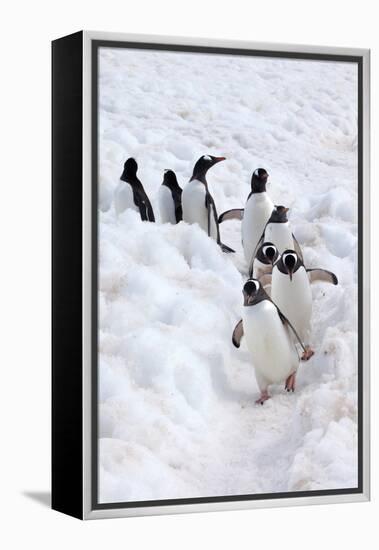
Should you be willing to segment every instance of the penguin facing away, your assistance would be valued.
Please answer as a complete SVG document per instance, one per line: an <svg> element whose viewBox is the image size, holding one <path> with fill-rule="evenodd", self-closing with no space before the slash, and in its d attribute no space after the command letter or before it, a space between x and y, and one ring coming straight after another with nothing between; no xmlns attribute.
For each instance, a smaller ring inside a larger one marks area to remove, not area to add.
<svg viewBox="0 0 379 550"><path fill-rule="evenodd" d="M269 242L265 242L260 245L257 251L253 262L250 268L251 270L248 277L254 277L260 280L263 275L267 273L271 273L272 267L279 257L279 253L276 247L273 243Z"/></svg>
<svg viewBox="0 0 379 550"><path fill-rule="evenodd" d="M124 165L124 169L117 187L114 194L114 203L116 214L117 216L127 209L132 209L140 213L141 220L155 222L155 219L152 207L149 199L140 181L137 176L138 165L133 157L127 159Z"/></svg>
<svg viewBox="0 0 379 550"><path fill-rule="evenodd" d="M304 346L296 331L290 322L269 297L257 279L248 279L243 288L244 304L242 318L234 329L232 339L234 346L239 347L241 338L245 338L248 349L252 357L257 383L260 390L260 396L255 402L262 405L270 396L268 392L269 385L284 382L286 391L294 391L296 375L299 364L299 355L297 351L298 344L304 352Z"/></svg>
<svg viewBox="0 0 379 550"><path fill-rule="evenodd" d="M250 262L259 240L262 235L266 224L274 208L274 205L268 195L266 189L267 182L269 176L266 170L262 168L258 168L253 172L251 180L251 191L247 198L246 204L244 209L235 209L224 212L219 219L220 223L227 220L234 219L238 219L242 220L241 229L243 250L246 261Z"/></svg>
<svg viewBox="0 0 379 550"><path fill-rule="evenodd" d="M199 158L194 167L192 176L190 180L185 186L182 193L183 220L188 223L192 224L196 223L212 238L216 241L224 252L236 252L228 247L221 242L216 206L213 198L209 191L206 176L209 169L217 163L225 160L225 157L216 157L209 155L204 155Z"/></svg>
<svg viewBox="0 0 379 550"><path fill-rule="evenodd" d="M164 174L163 181L158 191L158 199L161 223L168 223L175 224L180 222L183 218L182 209L182 203L181 199L182 195L182 190L177 181L177 178L175 172L171 170L165 170Z"/></svg>
<svg viewBox="0 0 379 550"><path fill-rule="evenodd" d="M338 281L336 275L329 271L321 269L306 269L302 260L294 249L284 251L280 258L273 267L271 279L271 298L292 324L298 333L305 346L305 350L301 358L303 360L308 360L314 353L309 344L311 328L312 302L311 282L322 281L337 285Z"/></svg>

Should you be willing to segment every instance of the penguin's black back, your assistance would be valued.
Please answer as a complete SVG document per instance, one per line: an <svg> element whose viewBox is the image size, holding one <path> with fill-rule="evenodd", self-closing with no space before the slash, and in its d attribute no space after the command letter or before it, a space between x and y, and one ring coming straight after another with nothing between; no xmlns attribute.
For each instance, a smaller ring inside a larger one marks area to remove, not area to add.
<svg viewBox="0 0 379 550"><path fill-rule="evenodd" d="M138 165L134 158L130 157L125 163L123 172L120 179L130 184L133 192L133 197L134 203L139 210L142 221L148 221L155 222L155 218L152 206L141 182L137 176Z"/></svg>

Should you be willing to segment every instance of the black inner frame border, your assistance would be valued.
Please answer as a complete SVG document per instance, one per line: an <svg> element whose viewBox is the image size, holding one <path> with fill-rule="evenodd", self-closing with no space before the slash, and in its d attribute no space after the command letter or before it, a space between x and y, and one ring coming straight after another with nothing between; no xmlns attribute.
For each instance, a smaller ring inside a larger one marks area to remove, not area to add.
<svg viewBox="0 0 379 550"><path fill-rule="evenodd" d="M92 261L91 302L91 469L91 510L100 510L138 508L161 506L199 504L227 502L250 501L273 499L312 497L363 493L363 322L363 200L363 56L333 54L251 49L241 48L186 45L106 40L91 40L91 149L92 187L91 226L92 231L91 246ZM358 233L358 450L358 487L324 490L302 491L233 495L153 500L107 503L98 503L98 159L98 48L114 48L192 53L292 59L297 60L344 62L357 64L358 80Z"/></svg>

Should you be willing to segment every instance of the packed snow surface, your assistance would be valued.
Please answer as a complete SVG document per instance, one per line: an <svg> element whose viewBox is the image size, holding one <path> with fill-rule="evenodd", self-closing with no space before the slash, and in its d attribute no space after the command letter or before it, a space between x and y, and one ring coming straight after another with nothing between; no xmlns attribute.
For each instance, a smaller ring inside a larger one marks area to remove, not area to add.
<svg viewBox="0 0 379 550"><path fill-rule="evenodd" d="M357 486L357 70L354 64L145 51L102 48L100 52L99 88L100 142L99 230L100 254L99 305L99 500L106 502L345 488ZM285 394L283 386L271 386L272 399L261 406L253 404L258 395L252 362L243 340L240 350L233 347L231 337L235 325L241 317L243 284L247 270L240 242L240 221L221 224L221 240L238 251L228 256L198 226L159 224L157 193L165 168L174 169L181 187L189 180L195 162L203 153L228 157L209 171L208 182L219 212L245 204L253 170L263 166L270 175L268 191L274 203L287 205L294 232L303 248L306 266L330 269L338 275L339 285L315 284L312 288L314 303L312 342L317 354L299 368L296 393ZM153 204L158 223L142 222L135 211L126 211L116 220L112 199L125 159L133 155L140 165L138 174Z"/></svg>

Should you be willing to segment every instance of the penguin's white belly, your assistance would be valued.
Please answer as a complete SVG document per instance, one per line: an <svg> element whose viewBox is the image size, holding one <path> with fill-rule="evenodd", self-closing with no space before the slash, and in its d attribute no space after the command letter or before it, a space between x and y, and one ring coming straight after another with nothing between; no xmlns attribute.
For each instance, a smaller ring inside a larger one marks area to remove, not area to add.
<svg viewBox="0 0 379 550"><path fill-rule="evenodd" d="M117 216L127 209L132 209L136 211L139 211L138 207L134 204L133 192L131 187L129 183L122 181L120 181L114 192L114 205Z"/></svg>
<svg viewBox="0 0 379 550"><path fill-rule="evenodd" d="M289 335L288 328L284 325L280 319L274 304L267 300L263 301L253 306L245 306L243 309L243 321L244 335L247 346L252 356L253 364L258 376L264 377L268 384L279 383L285 380L289 375L297 370L299 361L295 347Z"/></svg>
<svg viewBox="0 0 379 550"><path fill-rule="evenodd" d="M274 302L293 325L305 345L309 342L310 332L310 326L312 311L312 293L307 273L304 267L301 267L294 273L291 281L289 275L283 274L275 267L272 274L271 291L271 297Z"/></svg>
<svg viewBox="0 0 379 550"><path fill-rule="evenodd" d="M289 225L289 221L284 223L271 223L266 226L264 238L265 242L270 242L274 244L280 253L282 253L288 249L294 250L294 242L291 229Z"/></svg>
<svg viewBox="0 0 379 550"><path fill-rule="evenodd" d="M170 189L165 185L161 185L158 191L158 201L159 205L160 217L162 223L167 223L176 224L175 207L174 203Z"/></svg>
<svg viewBox="0 0 379 550"><path fill-rule="evenodd" d="M206 192L204 184L196 180L192 180L185 185L182 194L182 198L183 220L188 223L193 224L198 224L208 235L208 210L205 203L206 196ZM210 221L210 236L216 240L217 240L217 228L212 210L211 210Z"/></svg>
<svg viewBox="0 0 379 550"><path fill-rule="evenodd" d="M246 204L242 221L241 227L243 248L246 261L250 263L257 244L263 233L266 224L271 215L274 206L271 200L268 196L266 192L262 193L255 193L251 195Z"/></svg>

